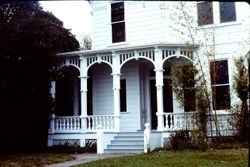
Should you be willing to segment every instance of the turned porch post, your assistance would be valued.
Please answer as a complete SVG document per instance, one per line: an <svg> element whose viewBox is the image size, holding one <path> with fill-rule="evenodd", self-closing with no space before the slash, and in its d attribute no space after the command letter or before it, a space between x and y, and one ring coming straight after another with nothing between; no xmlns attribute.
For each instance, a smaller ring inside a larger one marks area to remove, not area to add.
<svg viewBox="0 0 250 167"><path fill-rule="evenodd" d="M55 124L54 120L55 116L55 103L56 87L56 83L55 81L51 81L50 93L51 99L50 98L51 102L51 114L49 120L50 118L50 122L49 133L53 134L54 132Z"/></svg>
<svg viewBox="0 0 250 167"><path fill-rule="evenodd" d="M164 127L164 117L163 100L163 75L162 60L161 49L160 49L156 47L155 50L155 66L156 82L156 86L157 92L156 90L157 96L157 114L156 112L158 124L157 129L157 131L163 131Z"/></svg>
<svg viewBox="0 0 250 167"><path fill-rule="evenodd" d="M86 58L80 57L80 85L81 101L81 116L80 114L81 122L81 132L83 132L87 130L87 77L88 79L87 72L87 65Z"/></svg>
<svg viewBox="0 0 250 167"><path fill-rule="evenodd" d="M114 100L114 130L117 132L121 131L120 130L120 78L119 61L119 57L114 53L112 53L112 57L114 65L113 68L113 74L112 72L113 78L113 84Z"/></svg>

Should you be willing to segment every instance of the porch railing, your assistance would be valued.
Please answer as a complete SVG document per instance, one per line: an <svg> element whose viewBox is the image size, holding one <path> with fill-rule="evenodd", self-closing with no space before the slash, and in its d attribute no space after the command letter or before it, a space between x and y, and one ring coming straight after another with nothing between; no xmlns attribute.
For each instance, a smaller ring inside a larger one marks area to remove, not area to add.
<svg viewBox="0 0 250 167"><path fill-rule="evenodd" d="M114 130L114 116L112 115L96 115L92 116L87 116L87 131L96 131L98 126L101 125L103 130L106 131L110 131Z"/></svg>
<svg viewBox="0 0 250 167"><path fill-rule="evenodd" d="M164 113L164 130L179 130L184 129L191 130L198 127L197 120L197 116L198 116L197 112L186 112L184 113Z"/></svg>
<svg viewBox="0 0 250 167"><path fill-rule="evenodd" d="M77 133L86 131L88 132L92 132L96 131L98 126L101 125L103 130L106 131L113 131L114 129L114 116L112 115L100 115L88 116L84 118L82 118L79 116L58 116L52 115L50 119L50 124L49 133Z"/></svg>
<svg viewBox="0 0 250 167"><path fill-rule="evenodd" d="M54 131L57 132L69 132L69 131L73 132L80 131L81 127L81 120L79 116L59 116L54 118Z"/></svg>

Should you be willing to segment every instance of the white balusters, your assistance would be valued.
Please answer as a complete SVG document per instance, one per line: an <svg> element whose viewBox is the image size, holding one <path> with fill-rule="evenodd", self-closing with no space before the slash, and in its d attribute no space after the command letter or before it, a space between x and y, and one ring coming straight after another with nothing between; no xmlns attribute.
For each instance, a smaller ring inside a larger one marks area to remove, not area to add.
<svg viewBox="0 0 250 167"><path fill-rule="evenodd" d="M192 129L198 126L196 124L197 121L196 120L195 121L197 112L187 112L185 113L164 113L164 117L165 121L164 126L165 124L164 129L167 130L175 130L188 129Z"/></svg>
<svg viewBox="0 0 250 167"><path fill-rule="evenodd" d="M62 117L64 116L59 116L54 118L54 132L57 133L69 133L80 132L81 128L81 120L80 116L68 116ZM94 131L94 133L97 129L98 125L100 125L102 126L104 131L113 131L114 129L114 116L112 115L96 115L92 116L87 116L87 126L86 130L89 131Z"/></svg>
<svg viewBox="0 0 250 167"><path fill-rule="evenodd" d="M80 125L80 120L79 116L72 116L62 117L58 116L60 117L55 117L55 132L72 132L70 131L74 132L79 131L81 126Z"/></svg>
<svg viewBox="0 0 250 167"><path fill-rule="evenodd" d="M96 115L94 116L88 116L87 119L87 124L88 122L87 129L89 131L96 131L99 124L100 125L102 126L104 131L107 130L105 131L110 131L114 130L114 117L110 115Z"/></svg>

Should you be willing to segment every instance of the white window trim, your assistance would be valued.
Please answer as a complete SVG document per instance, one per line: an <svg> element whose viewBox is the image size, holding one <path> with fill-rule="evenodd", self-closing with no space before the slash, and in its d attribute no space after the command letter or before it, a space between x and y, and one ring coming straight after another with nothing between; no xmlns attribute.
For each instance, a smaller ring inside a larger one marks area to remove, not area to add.
<svg viewBox="0 0 250 167"><path fill-rule="evenodd" d="M222 86L229 86L229 91L231 92L229 92L231 104L230 105L230 109L222 109L218 110L214 109L212 110L215 111L219 111L219 113L228 113L229 110L231 110L232 100L231 102L232 98L231 83L230 72L231 72L229 67L229 63L231 63L229 59L225 59L221 58L222 59L214 59L209 61L209 67L211 62L222 61L227 61L228 69L228 83L222 84L212 84L210 81L211 91L212 93L212 89L213 87ZM214 96L211 96L212 103L211 104L213 109L213 97ZM209 76L211 74L211 70L210 72ZM211 76L210 79L212 79Z"/></svg>
<svg viewBox="0 0 250 167"><path fill-rule="evenodd" d="M112 47L127 45L128 43L126 30L127 28L126 24L127 22L125 8L126 10L127 5L126 1L110 1L108 6L107 9L110 12L107 12L107 28L108 26L107 34L109 34L108 36L108 40L107 44L108 43L107 47ZM112 24L114 23L118 23L120 22L124 22L125 24L125 41L120 42L112 43ZM119 3L117 2L124 2L124 21L112 22L111 21L111 4L115 3Z"/></svg>
<svg viewBox="0 0 250 167"><path fill-rule="evenodd" d="M200 26L197 24L197 30L210 28L214 28L221 27L237 25L241 25L243 23L240 23L238 18L237 15L237 4L235 1L235 9L236 17L236 21L233 21L221 23L220 20L220 12L219 1L213 2L215 1L212 1L213 13L213 24L201 25ZM199 1L201 2L197 2L197 4L200 3L205 2L207 1ZM198 8L197 10L197 21L198 23Z"/></svg>

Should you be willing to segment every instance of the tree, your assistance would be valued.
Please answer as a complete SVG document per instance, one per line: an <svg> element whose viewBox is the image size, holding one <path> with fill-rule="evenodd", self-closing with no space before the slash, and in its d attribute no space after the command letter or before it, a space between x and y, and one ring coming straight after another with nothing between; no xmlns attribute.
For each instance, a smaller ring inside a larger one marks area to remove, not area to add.
<svg viewBox="0 0 250 167"><path fill-rule="evenodd" d="M233 87L235 90L237 95L241 102L241 103L237 108L236 106L235 119L234 126L236 127L239 137L240 141L247 141L248 137L248 133L249 129L248 124L248 106L247 102L248 98L248 89L249 82L248 84L249 78L248 70L246 67L244 63L245 61L243 57L239 57L234 60L234 62L236 69L234 73L233 80Z"/></svg>
<svg viewBox="0 0 250 167"><path fill-rule="evenodd" d="M171 19L173 22L173 26L171 27L177 35L180 40L186 44L187 49L192 51L195 53L189 58L193 60L194 64L190 67L180 73L173 67L172 74L172 80L176 81L173 83L173 87L177 87L183 80L182 78L189 78L191 72L194 76L194 81L195 87L193 88L195 93L195 108L198 113L198 117L199 129L203 138L206 138L207 130L207 122L208 120L207 115L210 115L209 121L211 126L210 128L211 130L210 134L212 135L212 121L216 122L214 117L212 117L211 95L209 90L207 86L208 85L207 80L208 82L207 74L209 74L209 69L204 68L204 65L207 65L208 56L211 56L211 52L208 48L208 43L212 44L211 38L213 35L213 30L208 30L200 31L197 29L197 25L193 14L194 14L192 10L196 7L191 3L181 1L176 3L170 11L175 13L171 15ZM183 97L184 87L180 89L174 89L177 96L177 100L179 101L182 106L184 106L185 102ZM197 41L200 37L204 38L202 44L206 49L204 55L200 55L200 54L197 50L196 43L200 43L202 41ZM215 126L217 132L219 132L217 126ZM178 15L178 19L176 18ZM188 73L185 71L189 71Z"/></svg>
<svg viewBox="0 0 250 167"><path fill-rule="evenodd" d="M215 62L216 58L216 52L221 49L220 45L216 45L222 43L218 37L221 33L220 34L219 29L212 21L210 26L208 27L199 26L210 22L211 17L212 13L202 11L204 15L200 15L203 17L198 16L198 24L194 16L196 15L196 5L200 5L196 2L192 3L179 1L181 2L176 2L176 6L173 8L168 8L171 13L173 23L172 27L180 40L182 42L186 43L187 48L194 51L193 57L189 57L195 62L194 65L195 71L199 71L195 75L195 82L196 110L199 112L201 128L206 135L206 131L209 132L206 128L206 124L208 123L210 130L210 134L213 138L213 130L214 128L217 136L221 137L220 127L218 123L219 119L216 110L221 109L217 103L216 97L222 94L211 84L217 83L218 74L220 70ZM238 46L237 52L241 51L245 53L245 52L249 50L249 37L248 39L244 36L237 34L237 40L233 41L236 45L236 41ZM245 22L238 30L240 32L249 32L249 22ZM231 105L228 99L224 98L222 103L230 105L222 109L226 110L230 110ZM176 75L172 75L178 79L175 80L181 80L182 75ZM177 96L182 105L184 104L183 100L181 96ZM198 49L194 47L197 42L200 46ZM239 95L239 91L245 91L241 85L241 90L237 90ZM223 41L227 39L225 35ZM234 92L230 93L233 97ZM248 98L247 97L244 92L244 97ZM243 105L247 103L242 101ZM183 92L183 88L182 90L179 89L179 91ZM223 97L228 96L223 94ZM205 6L209 8L208 4ZM181 94L177 92L176 95ZM234 37L229 34L228 36ZM241 55L239 52L237 55ZM174 90L178 91L178 89ZM240 96L237 97L241 98Z"/></svg>
<svg viewBox="0 0 250 167"><path fill-rule="evenodd" d="M84 37L83 35L82 45L81 43L82 47L79 49L84 50L91 50L92 46L92 41L89 35L85 35Z"/></svg>
<svg viewBox="0 0 250 167"><path fill-rule="evenodd" d="M79 47L79 43L69 31L63 27L63 23L52 14L44 11L38 2L33 1L27 2L16 2L1 2L0 5L0 66L0 109L1 113L0 128L1 133L0 150L3 151L21 151L28 150L26 151L45 149L47 142L47 134L49 103L48 104L50 83L50 77L54 71L56 64L56 53L77 50Z"/></svg>

